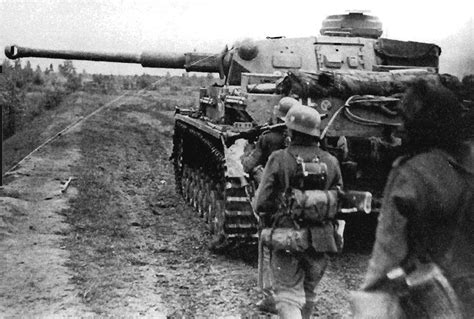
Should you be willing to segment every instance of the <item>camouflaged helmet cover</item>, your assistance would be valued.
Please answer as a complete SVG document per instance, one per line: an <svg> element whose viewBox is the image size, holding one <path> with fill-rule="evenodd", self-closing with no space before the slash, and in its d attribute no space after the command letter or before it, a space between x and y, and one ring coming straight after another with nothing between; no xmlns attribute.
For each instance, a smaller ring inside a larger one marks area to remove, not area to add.
<svg viewBox="0 0 474 319"><path fill-rule="evenodd" d="M279 102L274 108L274 113L275 117L285 121L285 117L288 112L293 106L301 104L295 99L290 97L283 97Z"/></svg>
<svg viewBox="0 0 474 319"><path fill-rule="evenodd" d="M314 109L310 107L302 105L299 103L289 110L286 116L285 123L288 128L299 132L313 136L319 137L321 132L320 131L320 127L321 123L320 114Z"/></svg>

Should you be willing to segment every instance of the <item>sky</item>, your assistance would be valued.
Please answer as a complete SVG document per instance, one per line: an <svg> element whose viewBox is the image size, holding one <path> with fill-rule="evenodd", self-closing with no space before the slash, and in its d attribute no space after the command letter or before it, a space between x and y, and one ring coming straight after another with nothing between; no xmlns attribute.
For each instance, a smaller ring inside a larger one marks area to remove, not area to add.
<svg viewBox="0 0 474 319"><path fill-rule="evenodd" d="M222 51L226 44L230 46L236 41L248 38L257 40L270 36L303 37L318 35L322 20L328 15L344 13L348 10L366 10L369 14L378 16L383 23L384 37L396 39L436 43L453 35L468 24L472 33L474 5L472 0L431 1L399 0L388 1L360 0L340 0L336 1L320 0L233 0L69 0L0 0L0 47L15 44L22 46L50 49L61 49L137 53L150 50L172 52L186 52L196 50L210 53ZM79 72L83 69L90 73L117 74L163 74L162 70L143 68L139 65L90 62L73 62ZM30 59L34 68L38 63L42 68L52 61ZM465 44L473 46L474 41Z"/></svg>

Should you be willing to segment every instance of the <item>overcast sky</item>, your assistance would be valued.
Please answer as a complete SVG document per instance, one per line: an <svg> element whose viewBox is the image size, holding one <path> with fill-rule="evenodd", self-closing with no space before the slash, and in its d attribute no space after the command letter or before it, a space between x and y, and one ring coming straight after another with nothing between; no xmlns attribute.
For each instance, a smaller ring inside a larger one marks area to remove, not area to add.
<svg viewBox="0 0 474 319"><path fill-rule="evenodd" d="M462 0L438 1L396 0L387 1L361 0L234 0L101 0L0 0L0 44L2 48L8 44L53 49L66 49L139 53L144 50L160 50L174 52L193 51L220 52L226 44L232 45L236 40L246 38L261 39L267 36L304 37L318 35L322 20L328 15L342 13L349 9L366 10L379 17L383 24L384 36L395 39L434 42L444 39L469 24L472 32L472 23L474 12L474 1ZM155 73L150 69L144 69L140 66L117 64L74 62L80 72L84 67L88 72L105 73ZM40 60L34 59L32 65L40 64ZM472 46L472 42L465 44ZM42 66L50 62L43 62Z"/></svg>

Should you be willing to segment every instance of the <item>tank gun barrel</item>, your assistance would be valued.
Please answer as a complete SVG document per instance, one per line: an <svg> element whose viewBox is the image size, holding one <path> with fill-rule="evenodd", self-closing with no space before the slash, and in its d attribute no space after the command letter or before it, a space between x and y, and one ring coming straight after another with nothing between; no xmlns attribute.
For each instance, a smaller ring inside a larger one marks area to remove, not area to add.
<svg viewBox="0 0 474 319"><path fill-rule="evenodd" d="M5 54L8 58L13 59L28 57L57 59L95 61L110 62L129 63L140 64L144 67L183 69L187 71L202 72L219 72L222 68L222 56L218 54L196 53L196 52L180 54L157 52L144 52L140 54L118 53L89 52L65 50L51 50L23 47L12 45L5 47Z"/></svg>

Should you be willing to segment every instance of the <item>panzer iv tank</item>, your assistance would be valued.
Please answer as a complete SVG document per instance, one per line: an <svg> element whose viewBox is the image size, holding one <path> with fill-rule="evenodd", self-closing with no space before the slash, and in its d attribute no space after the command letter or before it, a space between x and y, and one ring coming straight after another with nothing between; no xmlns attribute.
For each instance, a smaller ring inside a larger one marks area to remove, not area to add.
<svg viewBox="0 0 474 319"><path fill-rule="evenodd" d="M254 242L257 237L257 217L250 204L253 194L252 177L244 172L240 160L245 144L252 143L264 129L272 116L273 108L285 96L291 96L300 100L303 104L316 109L322 116L322 146L335 155L340 161L346 189L370 192L374 197L367 196L357 205L343 202L341 212L353 212L339 217L350 220L369 212L376 213L380 206L381 191L400 143L394 132L400 124L397 106L408 82L417 77L424 77L439 82L438 61L441 50L436 44L401 41L382 38L382 24L376 17L357 12L330 16L324 20L319 36L300 38L270 37L259 41L245 40L214 54L190 52L181 55L160 53L125 54L42 50L14 46L6 47L5 52L9 58L32 57L137 63L145 67L186 69L186 71L218 73L223 83L200 89L198 102L193 109L176 108L172 158L174 165L177 190L207 222L212 233L232 242Z"/></svg>

